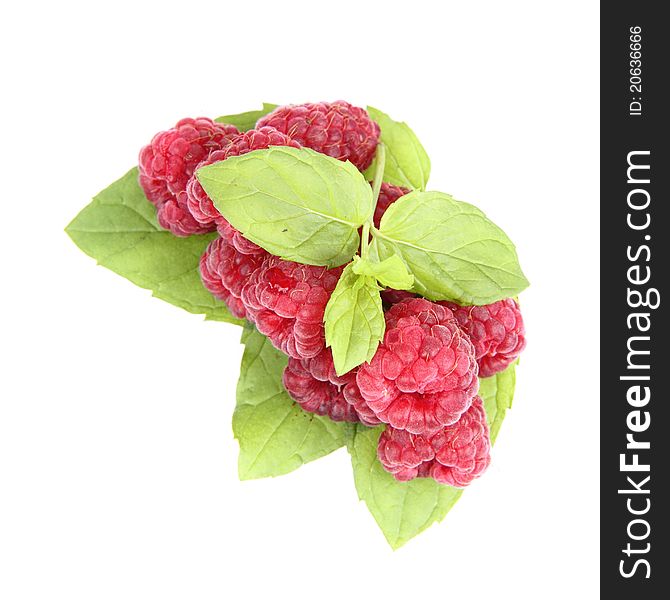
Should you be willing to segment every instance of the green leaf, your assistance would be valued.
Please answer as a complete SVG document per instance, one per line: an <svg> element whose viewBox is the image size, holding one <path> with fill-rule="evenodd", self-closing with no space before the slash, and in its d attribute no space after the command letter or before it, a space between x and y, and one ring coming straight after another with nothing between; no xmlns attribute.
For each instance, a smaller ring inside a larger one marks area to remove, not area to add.
<svg viewBox="0 0 670 600"><path fill-rule="evenodd" d="M355 256L353 266L354 273L373 277L385 286L397 290L407 290L412 287L414 280L413 274L409 273L405 264L399 256L394 255L381 262L372 261Z"/></svg>
<svg viewBox="0 0 670 600"><path fill-rule="evenodd" d="M462 490L439 484L431 478L418 478L408 482L399 482L390 474L384 470L377 458L377 446L382 427L371 429L357 424L354 434L348 442L348 448L351 455L355 483L359 498L365 502L391 547L395 550L429 527L432 523L441 521L462 494Z"/></svg>
<svg viewBox="0 0 670 600"><path fill-rule="evenodd" d="M512 364L505 370L490 377L484 378L480 378L479 396L482 398L490 430L490 434L491 442L494 443L506 414L507 409L511 408L515 387L516 378L515 371L516 365Z"/></svg>
<svg viewBox="0 0 670 600"><path fill-rule="evenodd" d="M394 255L400 256L414 276L414 291L432 300L452 300L462 304L484 305L517 294L529 285L521 270L515 248L507 235L475 207L439 192L419 192L415 191L401 197L388 208L382 218L378 232L373 228L371 255L383 260Z"/></svg>
<svg viewBox="0 0 670 600"><path fill-rule="evenodd" d="M251 326L246 326L242 340L245 345L237 391L237 404L233 417L233 431L240 444L238 470L240 479L244 480L286 474L306 463L326 455L344 445L346 440L346 426L323 417L305 412L289 397L282 383L282 375L288 358L272 346L270 341Z"/></svg>
<svg viewBox="0 0 670 600"><path fill-rule="evenodd" d="M224 303L214 298L201 283L198 267L200 258L208 244L216 234L179 238L160 228L156 220L155 209L146 199L137 181L138 175L137 169L133 168L125 175L98 194L88 206L84 208L65 230L77 246L101 265L119 274L141 287L152 290L153 295L190 312L205 315L207 319L241 324L243 322L231 315Z"/></svg>
<svg viewBox="0 0 670 600"><path fill-rule="evenodd" d="M350 261L358 249L359 241L358 228L371 217L373 210L372 190L359 171L350 162L343 162L305 148L272 147L228 159L199 169L196 175L216 207L226 219L246 237L272 253L285 259L308 264L334 267Z"/></svg>
<svg viewBox="0 0 670 600"><path fill-rule="evenodd" d="M380 294L374 278L355 274L352 265L348 265L344 270L326 306L324 317L325 327L326 345L331 347L335 369L339 376L372 358L384 334L385 322Z"/></svg>
<svg viewBox="0 0 670 600"><path fill-rule="evenodd" d="M257 122L260 118L273 111L278 105L267 103L263 103L263 109L251 111L232 115L227 115L219 117L214 120L217 122L230 124L235 126L242 132L247 131L254 128Z"/></svg>
<svg viewBox="0 0 670 600"><path fill-rule="evenodd" d="M371 118L379 124L381 131L380 139L386 146L386 160L383 180L389 183L409 188L422 190L426 187L430 173L430 160L426 152L416 136L406 123L395 121L380 110L368 106L367 110Z"/></svg>

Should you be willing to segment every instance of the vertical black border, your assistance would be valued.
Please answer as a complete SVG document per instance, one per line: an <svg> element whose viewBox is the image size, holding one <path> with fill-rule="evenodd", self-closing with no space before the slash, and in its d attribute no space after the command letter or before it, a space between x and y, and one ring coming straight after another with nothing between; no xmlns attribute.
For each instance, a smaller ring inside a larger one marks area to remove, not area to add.
<svg viewBox="0 0 670 600"><path fill-rule="evenodd" d="M664 3L647 1L601 2L601 365L601 554L600 569L602 597L641 599L670 597L668 533L669 495L667 481L670 433L668 379L670 372L670 335L663 315L665 302L670 302L665 281L670 267L670 247L666 205L670 202L668 179L670 172L670 128L666 114L670 109L669 95L670 29L660 12L668 10ZM637 80L630 70L635 67L630 28L641 27L641 91L631 87ZM629 289L646 295L653 287L661 295L659 308L632 307ZM631 406L626 393L634 384L649 387L650 400L645 406ZM621 470L621 453L629 464L637 453L640 464L649 464L649 472ZM627 436L630 432L637 441L650 442L650 449L627 449ZM631 156L631 161L651 167L631 171L632 184L628 178L629 152L650 152ZM632 203L642 205L647 193L650 199L647 209L631 210L628 195L639 188L647 191L632 193ZM650 354L629 355L628 343ZM650 381L624 380L620 377L647 375ZM650 219L648 228L636 230L629 225L629 213L632 224L638 226ZM629 358L638 365L649 364L649 369L630 369ZM641 114L631 113L631 102L641 103ZM632 433L629 426L643 427L648 418L649 429ZM636 325L651 322L651 330L641 333ZM650 280L643 284L631 283L630 278L641 280L650 272ZM647 522L650 531L645 539L633 540L629 534L642 538L648 527L637 519ZM629 316L641 313L649 313L649 321ZM635 490L627 476L644 491L629 493L624 490ZM635 336L647 336L651 339L629 340ZM630 510L647 510L636 516ZM627 553L628 543L634 552Z"/></svg>

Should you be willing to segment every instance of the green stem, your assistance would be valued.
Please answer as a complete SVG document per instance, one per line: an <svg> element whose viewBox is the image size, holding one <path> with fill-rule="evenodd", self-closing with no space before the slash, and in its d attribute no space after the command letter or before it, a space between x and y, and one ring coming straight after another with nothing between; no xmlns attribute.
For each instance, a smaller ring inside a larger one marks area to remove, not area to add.
<svg viewBox="0 0 670 600"><path fill-rule="evenodd" d="M376 207L381 187L385 165L385 148L384 144L380 142L377 147L376 158L376 163L372 186L374 205ZM372 224L372 216L363 226L361 238L361 247L360 252L361 258L366 259L369 254L369 241L370 231Z"/></svg>
<svg viewBox="0 0 670 600"><path fill-rule="evenodd" d="M385 145L381 141L378 145L376 155L376 166L373 181L373 198L376 206L381 186L385 165Z"/></svg>

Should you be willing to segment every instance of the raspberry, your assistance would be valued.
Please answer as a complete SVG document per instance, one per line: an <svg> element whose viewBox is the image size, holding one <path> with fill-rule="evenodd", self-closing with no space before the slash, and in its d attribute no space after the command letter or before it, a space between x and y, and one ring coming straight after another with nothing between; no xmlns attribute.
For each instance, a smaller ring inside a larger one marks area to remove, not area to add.
<svg viewBox="0 0 670 600"><path fill-rule="evenodd" d="M387 208L399 198L411 191L409 189L383 182L380 189L373 218L375 227L379 227L381 219Z"/></svg>
<svg viewBox="0 0 670 600"><path fill-rule="evenodd" d="M209 244L200 261L200 274L204 285L214 296L224 301L234 316L240 318L246 318L246 310L240 298L243 285L247 279L260 265L266 253L260 254L244 254L238 251L230 240L219 236Z"/></svg>
<svg viewBox="0 0 670 600"><path fill-rule="evenodd" d="M213 227L205 227L192 218L186 204L187 197L183 194L187 183L198 163L208 156L210 152L226 146L238 131L234 126L216 123L204 117L195 119L190 118L182 119L172 129L156 134L150 143L141 150L139 158L139 182L148 200L156 206L159 224L176 235L183 236L211 231Z"/></svg>
<svg viewBox="0 0 670 600"><path fill-rule="evenodd" d="M488 305L480 306L461 306L448 302L441 303L449 308L454 314L460 326L470 338L473 343L481 377L488 377L507 368L520 354L525 347L525 328L518 304L513 299L509 298Z"/></svg>
<svg viewBox="0 0 670 600"><path fill-rule="evenodd" d="M380 133L379 126L372 120L364 109L352 105L344 101L338 101L331 103L308 103L300 105L281 106L259 120L256 127L271 126L288 135L301 145L343 161L350 160L359 170L365 170L371 163L375 153Z"/></svg>
<svg viewBox="0 0 670 600"><path fill-rule="evenodd" d="M484 472L490 463L490 444L489 431L482 401L477 395L470 406L457 422L442 429L430 436L414 435L405 431L387 427L380 437L378 447L378 456L383 467L401 481L406 481L419 477L431 477L442 484L458 487L465 487Z"/></svg>
<svg viewBox="0 0 670 600"><path fill-rule="evenodd" d="M297 148L301 146L284 134L271 127L263 127L241 133L232 138L231 143L224 148L213 152L204 160L197 165L196 169L201 167L219 162L231 156L239 156L255 150L267 149L272 146L289 146ZM192 176L186 186L188 208L196 221L204 225L219 224L224 220L207 195L196 177Z"/></svg>
<svg viewBox="0 0 670 600"><path fill-rule="evenodd" d="M283 376L284 385L291 397L306 411L328 416L335 421L346 421L355 422L359 420L356 410L344 399L343 388L354 379L356 373L350 372L341 377L335 373L331 351L324 348L317 356L307 359L301 359L289 358Z"/></svg>
<svg viewBox="0 0 670 600"><path fill-rule="evenodd" d="M383 339L370 363L364 364L359 368L356 379L362 398L378 419L397 429L404 429L411 433L420 434L432 433L457 421L462 413L468 409L478 389L477 368L473 344L460 329L452 313L448 308L421 298L412 298L394 305L386 312L386 331Z"/></svg>
<svg viewBox="0 0 670 600"><path fill-rule="evenodd" d="M259 331L268 337L276 347L293 358L310 358L315 356L325 347L323 321L325 307L342 271L342 267L330 269L287 261L272 255L268 255L257 270L255 270L243 288L241 297L247 311L248 318L255 323Z"/></svg>
<svg viewBox="0 0 670 600"><path fill-rule="evenodd" d="M238 132L237 128L231 125L216 123L206 117L181 119L172 129L157 133L150 143L141 150L139 160L139 168L145 182L147 178L162 180L170 194L176 195L184 190L197 165L213 151L225 147ZM155 202L154 198L149 198L150 201Z"/></svg>

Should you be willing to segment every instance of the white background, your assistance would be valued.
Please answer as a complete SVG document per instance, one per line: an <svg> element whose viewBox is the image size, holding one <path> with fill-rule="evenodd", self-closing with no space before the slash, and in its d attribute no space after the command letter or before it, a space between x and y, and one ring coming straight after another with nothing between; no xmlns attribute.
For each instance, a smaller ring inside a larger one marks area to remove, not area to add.
<svg viewBox="0 0 670 600"><path fill-rule="evenodd" d="M0 16L2 69L2 152L0 452L0 598L134 599L307 597L590 598L597 597L598 475L598 65L597 2L582 2L346 2L297 2L29 2L5 4ZM376 106L411 125L432 157L431 186L478 205L513 238L532 287L521 296L530 341L519 370L516 400L500 434L489 472L472 486L446 519L394 554L354 491L347 451L341 450L282 478L240 483L236 476L237 447L230 425L241 348L236 327L203 320L164 303L96 264L73 245L62 230L95 193L125 172L152 134L184 116L213 116L257 108L263 100L278 103L342 99Z"/></svg>

